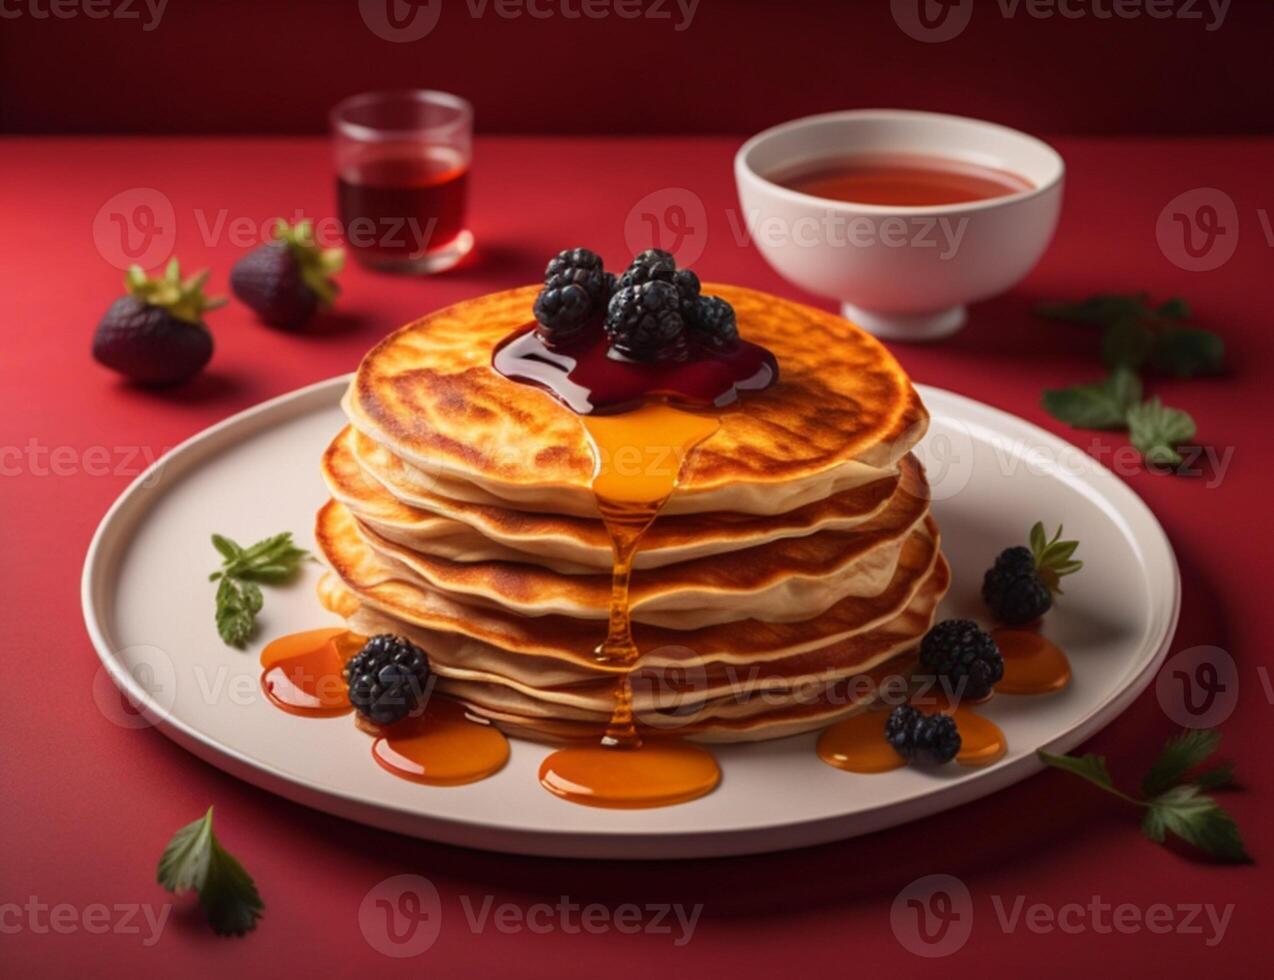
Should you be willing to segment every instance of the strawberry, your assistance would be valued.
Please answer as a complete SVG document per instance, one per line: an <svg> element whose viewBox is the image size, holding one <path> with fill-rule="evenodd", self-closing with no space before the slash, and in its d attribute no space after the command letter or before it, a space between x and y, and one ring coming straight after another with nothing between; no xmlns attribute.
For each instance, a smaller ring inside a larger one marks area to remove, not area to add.
<svg viewBox="0 0 1274 980"><path fill-rule="evenodd" d="M213 353L213 339L203 320L204 313L225 304L225 298L208 298L202 291L208 277L207 269L182 281L178 260L174 257L169 262L163 275L150 279L139 266L131 266L125 277L127 294L114 302L98 324L93 338L92 353L97 361L140 384L158 386L178 383L189 379L207 364Z"/></svg>
<svg viewBox="0 0 1274 980"><path fill-rule="evenodd" d="M307 322L321 305L330 305L338 292L338 286L331 277L342 268L344 256L343 249L320 249L314 241L311 223L303 220L294 226L279 218L273 232L274 240L257 247L238 261L231 270L230 285L235 296L258 314L264 323L285 328L298 328Z"/></svg>

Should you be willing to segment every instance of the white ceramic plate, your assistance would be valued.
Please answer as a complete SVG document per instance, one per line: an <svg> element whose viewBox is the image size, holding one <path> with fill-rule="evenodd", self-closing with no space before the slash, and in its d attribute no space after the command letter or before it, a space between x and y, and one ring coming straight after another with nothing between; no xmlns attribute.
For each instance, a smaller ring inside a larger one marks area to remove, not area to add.
<svg viewBox="0 0 1274 980"><path fill-rule="evenodd" d="M934 422L920 450L934 483L936 512L955 582L940 615L984 615L978 591L983 571L1002 547L1022 540L1033 521L1062 522L1086 563L1048 619L1047 632L1071 654L1075 680L1060 694L1037 698L998 696L982 710L1005 730L1011 747L1005 759L983 770L948 766L940 774L908 769L872 776L843 773L818 761L814 734L758 744L716 747L725 778L717 792L688 804L653 810L617 811L574 806L543 791L535 775L547 748L515 739L508 767L490 779L462 787L434 788L398 779L380 769L350 718L312 719L291 716L267 704L258 688L259 641L246 653L223 646L215 631L209 571L218 563L208 537L215 530L245 542L289 528L308 545L313 514L326 496L317 470L320 453L344 421L337 404L347 380L339 377L269 401L212 427L173 450L125 491L102 520L86 559L81 592L87 627L104 667L96 690L99 705L123 724L151 724L203 759L282 796L358 821L433 840L513 853L579 857L678 858L762 852L814 844L892 826L982 797L1040 770L1035 750L1068 751L1118 715L1148 684L1166 653L1179 609L1179 577L1172 549L1154 515L1119 479L1077 449L1020 419L947 391L920 388ZM258 634L262 639L334 623L315 598L316 565L294 586L270 589ZM141 716L120 712L111 679L141 708Z"/></svg>

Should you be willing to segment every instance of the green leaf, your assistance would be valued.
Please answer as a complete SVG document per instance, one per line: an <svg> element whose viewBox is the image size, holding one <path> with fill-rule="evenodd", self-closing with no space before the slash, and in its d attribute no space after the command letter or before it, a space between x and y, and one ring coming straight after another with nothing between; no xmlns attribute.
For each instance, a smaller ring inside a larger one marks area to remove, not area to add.
<svg viewBox="0 0 1274 980"><path fill-rule="evenodd" d="M1216 789L1231 786L1234 781L1234 764L1227 761L1210 770L1205 771L1196 776L1193 782L1203 790Z"/></svg>
<svg viewBox="0 0 1274 980"><path fill-rule="evenodd" d="M212 534L212 542L215 548L227 559L234 560L242 555L243 549L233 541L219 534Z"/></svg>
<svg viewBox="0 0 1274 980"><path fill-rule="evenodd" d="M1079 543L1073 540L1062 540L1063 526L1059 525L1052 538L1047 540L1043 522L1038 522L1032 527L1029 537L1030 546L1034 557L1036 570L1041 580L1054 593L1061 595L1060 578L1078 571L1083 568L1083 562L1071 559Z"/></svg>
<svg viewBox="0 0 1274 980"><path fill-rule="evenodd" d="M1168 327L1159 332L1150 351L1148 367L1156 372L1182 378L1220 374L1224 368L1225 346L1221 338L1213 332L1204 329L1184 327Z"/></svg>
<svg viewBox="0 0 1274 980"><path fill-rule="evenodd" d="M1082 756L1055 755L1042 751L1037 751L1037 756L1048 765L1074 774L1111 793L1125 799L1130 799L1115 787L1108 770L1105 758L1092 754L1086 754Z"/></svg>
<svg viewBox="0 0 1274 980"><path fill-rule="evenodd" d="M1191 312L1189 305L1181 298L1175 297L1166 301L1153 311L1155 316L1164 319L1171 319L1186 320L1190 318Z"/></svg>
<svg viewBox="0 0 1274 980"><path fill-rule="evenodd" d="M177 831L166 846L158 864L157 879L160 885L176 895L196 890L207 920L218 935L242 935L254 929L265 907L253 880L240 863L218 841L212 826L213 808L209 807L204 816Z"/></svg>
<svg viewBox="0 0 1274 980"><path fill-rule="evenodd" d="M229 645L241 648L245 646L255 627L256 616L263 604L263 596L258 585L227 576L220 580L216 596L216 624L221 638Z"/></svg>
<svg viewBox="0 0 1274 980"><path fill-rule="evenodd" d="M209 857L208 845L212 835L212 808L210 807L203 817L179 829L172 837L162 853L157 870L157 882L170 892L181 894L201 886L206 876Z"/></svg>
<svg viewBox="0 0 1274 980"><path fill-rule="evenodd" d="M1141 785L1141 791L1145 797L1156 797L1178 784L1187 773L1200 765L1216 751L1221 739L1220 732L1210 729L1186 730L1168 739L1160 755L1152 765Z"/></svg>
<svg viewBox="0 0 1274 980"><path fill-rule="evenodd" d="M1197 785L1187 784L1174 787L1150 801L1142 824L1144 832L1149 839L1162 844L1168 831L1220 860L1233 863L1246 863L1252 860L1246 851L1233 818L1211 798L1203 794Z"/></svg>
<svg viewBox="0 0 1274 980"><path fill-rule="evenodd" d="M1164 406L1157 396L1139 405L1135 405L1126 412L1131 441L1148 463L1172 466L1180 465L1182 459L1175 447L1195 436L1196 426L1190 415L1184 411Z"/></svg>
<svg viewBox="0 0 1274 980"><path fill-rule="evenodd" d="M1144 364L1155 346L1156 340L1154 333L1149 327L1139 320L1128 318L1117 322L1108 327L1103 335L1101 354L1103 364L1111 370L1121 366L1136 370Z"/></svg>
<svg viewBox="0 0 1274 980"><path fill-rule="evenodd" d="M1036 314L1047 318L1096 326L1111 326L1122 320L1142 318L1150 312L1147 303L1148 295L1144 293L1129 295L1107 294L1096 295L1077 302L1046 302L1038 304L1035 308Z"/></svg>
<svg viewBox="0 0 1274 980"><path fill-rule="evenodd" d="M215 533L211 542L223 558L222 567L210 575L210 581L218 581L215 618L219 634L226 643L241 648L246 645L254 630L256 617L263 605L263 595L257 583L283 584L294 576L301 563L310 557L308 552L295 546L291 532L285 532L262 539L245 549L227 537Z"/></svg>
<svg viewBox="0 0 1274 980"><path fill-rule="evenodd" d="M1064 389L1045 390L1042 400L1043 408L1057 419L1078 428L1115 429L1124 427L1128 410L1141 400L1142 388L1140 379L1129 369L1121 367L1116 369L1102 381L1078 385Z"/></svg>

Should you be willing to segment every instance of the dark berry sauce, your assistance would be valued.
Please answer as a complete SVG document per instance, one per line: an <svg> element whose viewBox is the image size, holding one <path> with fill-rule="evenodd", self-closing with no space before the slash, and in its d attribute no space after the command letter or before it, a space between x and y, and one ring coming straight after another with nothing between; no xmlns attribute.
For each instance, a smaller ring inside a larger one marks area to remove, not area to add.
<svg viewBox="0 0 1274 980"><path fill-rule="evenodd" d="M693 407L723 407L736 401L740 391L761 391L778 381L778 364L773 354L764 347L741 340L728 351L705 351L680 362L659 361L641 362L624 359L612 353L602 329L589 330L567 348L548 348L531 323L515 332L498 346L493 356L493 367L504 377L542 387L577 414L613 414L633 409L649 397L658 396Z"/></svg>

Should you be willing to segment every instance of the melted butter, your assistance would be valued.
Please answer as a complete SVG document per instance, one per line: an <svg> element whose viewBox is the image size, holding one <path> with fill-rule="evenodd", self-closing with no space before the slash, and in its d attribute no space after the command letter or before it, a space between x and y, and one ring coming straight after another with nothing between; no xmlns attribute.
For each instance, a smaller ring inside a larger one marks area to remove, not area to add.
<svg viewBox="0 0 1274 980"><path fill-rule="evenodd" d="M688 801L712 791L721 779L716 759L704 749L670 737L643 742L634 723L630 677L640 655L632 636L629 596L632 565L642 537L675 490L690 453L721 426L717 418L684 412L657 401L620 416L586 416L582 420L593 446L596 465L592 486L598 508L613 546L612 584L606 637L594 652L599 663L616 671L614 707L604 736L597 744L560 749L546 758L540 768L540 782L551 792L573 802L599 807L635 808L662 806Z"/></svg>
<svg viewBox="0 0 1274 980"><path fill-rule="evenodd" d="M1025 695L1050 693L1065 688L1071 680L1071 667L1065 653L1053 643L1034 630L1000 628L991 633L1004 658L1004 676L994 689L1000 693Z"/></svg>

